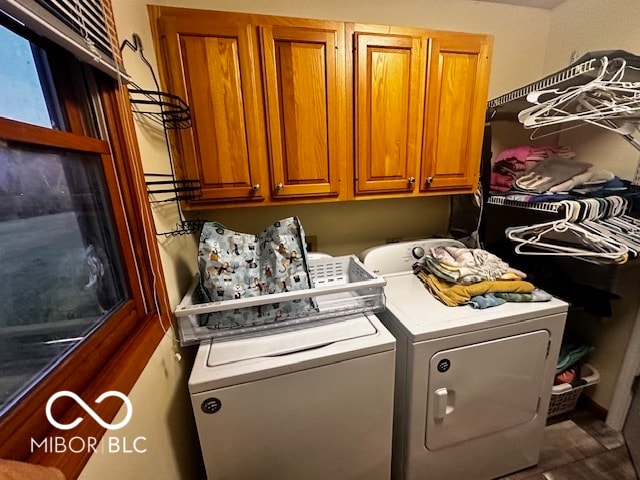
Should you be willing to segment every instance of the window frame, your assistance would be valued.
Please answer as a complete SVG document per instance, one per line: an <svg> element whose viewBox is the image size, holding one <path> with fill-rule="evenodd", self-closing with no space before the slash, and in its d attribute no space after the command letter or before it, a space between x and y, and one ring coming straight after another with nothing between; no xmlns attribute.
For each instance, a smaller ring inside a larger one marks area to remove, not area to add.
<svg viewBox="0 0 640 480"><path fill-rule="evenodd" d="M135 132L127 88L99 71L94 72L100 107L97 113L108 137L104 140L93 137L92 127L82 113L83 107L91 98L77 98L78 90L63 79L76 69L82 68L77 61L68 61L65 54L56 55L57 47L46 42L40 43L50 55L50 65L58 93L67 113L68 132L36 126L0 117L0 140L96 153L101 157L130 297L98 328L21 398L19 402L0 419L0 457L59 467L68 479L77 478L91 455L91 450L75 453L46 453L41 449L31 452L31 438L39 442L48 437L93 437L99 440L106 431L96 422L86 421L69 431L56 430L46 419L45 406L50 396L63 389L75 392L106 421L112 421L123 403L114 400L95 405L95 399L104 391L115 390L128 394L171 323L170 310L144 177ZM87 415L78 404L62 398L53 403L54 416L61 421ZM26 39L35 43L34 39L21 33Z"/></svg>

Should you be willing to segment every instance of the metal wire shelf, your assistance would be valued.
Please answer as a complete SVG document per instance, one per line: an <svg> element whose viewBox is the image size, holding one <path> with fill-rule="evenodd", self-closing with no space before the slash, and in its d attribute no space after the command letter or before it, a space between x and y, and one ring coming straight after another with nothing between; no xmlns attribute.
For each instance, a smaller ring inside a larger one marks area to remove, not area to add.
<svg viewBox="0 0 640 480"><path fill-rule="evenodd" d="M155 90L145 89L132 82L127 85L133 113L141 116L161 126L169 159L170 173L145 173L145 181L151 204L168 203L175 203L178 218L178 222L173 230L162 232L156 231L156 235L171 237L179 235L199 233L204 223L201 219L189 220L184 217L181 207L181 201L192 200L200 196L200 181L196 179L176 179L173 158L167 130L191 128L191 116L189 106L183 99L176 95L161 91L153 68L144 55L141 41L137 33L132 33L132 41L127 40L123 41L120 48L121 52L126 48L138 53L140 59L148 69L155 85Z"/></svg>
<svg viewBox="0 0 640 480"><path fill-rule="evenodd" d="M156 90L147 90L141 88L133 82L128 85L130 101L133 106L134 113L140 114L167 129L182 129L191 127L191 116L189 107L180 97L172 94Z"/></svg>

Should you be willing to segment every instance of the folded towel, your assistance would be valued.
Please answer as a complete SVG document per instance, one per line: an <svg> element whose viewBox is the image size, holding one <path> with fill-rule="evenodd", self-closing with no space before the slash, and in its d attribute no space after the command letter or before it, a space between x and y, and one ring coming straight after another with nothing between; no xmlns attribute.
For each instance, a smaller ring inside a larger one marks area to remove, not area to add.
<svg viewBox="0 0 640 480"><path fill-rule="evenodd" d="M586 171L593 165L589 163L577 161L556 156L553 156L539 163L531 170L515 180L514 184L519 189L524 191L542 193L548 191L550 188Z"/></svg>
<svg viewBox="0 0 640 480"><path fill-rule="evenodd" d="M471 298L488 293L505 292L510 292L531 293L535 289L534 285L528 282L519 280L509 280L487 281L480 282L470 285L452 284L442 280L432 274L427 274L423 271L417 275L434 296L447 306L456 306L470 303Z"/></svg>
<svg viewBox="0 0 640 480"><path fill-rule="evenodd" d="M498 292L485 294L472 297L469 304L474 308L481 309L498 306L507 302L515 302L519 303L528 302L540 302L552 300L552 296L544 291L539 289L535 289L530 293Z"/></svg>
<svg viewBox="0 0 640 480"><path fill-rule="evenodd" d="M601 185L614 179L614 174L606 170L590 168L589 170L580 174L576 175L565 181L551 187L548 191L553 193L558 192L568 192L573 189L585 185L592 185L594 184Z"/></svg>
<svg viewBox="0 0 640 480"><path fill-rule="evenodd" d="M505 262L495 255L483 249L473 249L461 247L446 246L442 247L436 247L431 249L431 254L441 265L455 268L459 273L459 277L455 280L457 283L468 284L475 283L486 280L495 280L514 279L514 274L519 279L526 278L526 274L519 270L512 268Z"/></svg>

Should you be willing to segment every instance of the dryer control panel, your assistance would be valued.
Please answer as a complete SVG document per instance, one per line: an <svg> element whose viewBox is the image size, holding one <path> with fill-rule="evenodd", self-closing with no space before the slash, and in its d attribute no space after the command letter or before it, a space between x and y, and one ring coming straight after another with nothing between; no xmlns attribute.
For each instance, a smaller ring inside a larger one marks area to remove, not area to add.
<svg viewBox="0 0 640 480"><path fill-rule="evenodd" d="M464 247L464 244L452 239L440 238L430 238L411 241L386 244L365 250L360 256L361 260L368 269L379 275L384 275L410 272L414 263L419 260L432 248L436 246L445 245Z"/></svg>

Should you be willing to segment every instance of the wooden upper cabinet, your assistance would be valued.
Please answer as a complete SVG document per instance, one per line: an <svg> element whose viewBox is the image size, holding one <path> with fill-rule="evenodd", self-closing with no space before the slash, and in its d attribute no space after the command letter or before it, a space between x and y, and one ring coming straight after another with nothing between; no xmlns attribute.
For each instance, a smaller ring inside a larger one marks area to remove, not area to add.
<svg viewBox="0 0 640 480"><path fill-rule="evenodd" d="M268 25L259 27L262 55L262 75L265 91L269 162L271 183L271 195L276 198L295 196L338 196L340 184L340 164L345 155L344 132L346 117L344 109L344 30L342 24L326 22L328 29L286 25Z"/></svg>
<svg viewBox="0 0 640 480"><path fill-rule="evenodd" d="M427 95L425 113L420 190L426 192L434 190L474 190L477 186L480 166L483 130L486 107L491 49L491 38L481 35L450 34L430 38Z"/></svg>
<svg viewBox="0 0 640 480"><path fill-rule="evenodd" d="M163 88L184 98L191 108L192 128L177 130L171 137L178 179L199 179L203 195L188 206L278 204L472 192L478 180L492 41L491 36L437 31L415 28L338 22L149 5Z"/></svg>
<svg viewBox="0 0 640 480"><path fill-rule="evenodd" d="M355 113L355 136L356 194L391 192L414 192L420 153L421 122L424 99L425 55L420 37L356 31L354 35Z"/></svg>
<svg viewBox="0 0 640 480"><path fill-rule="evenodd" d="M255 55L253 33L249 25L236 25L222 21L213 13L184 10L159 17L159 27L166 63L165 74L174 92L186 99L191 109L192 127L179 131L181 148L177 167L181 177L200 179L202 191L201 201L236 200L262 200L263 177L260 168L265 159L265 151L258 87L254 69Z"/></svg>

